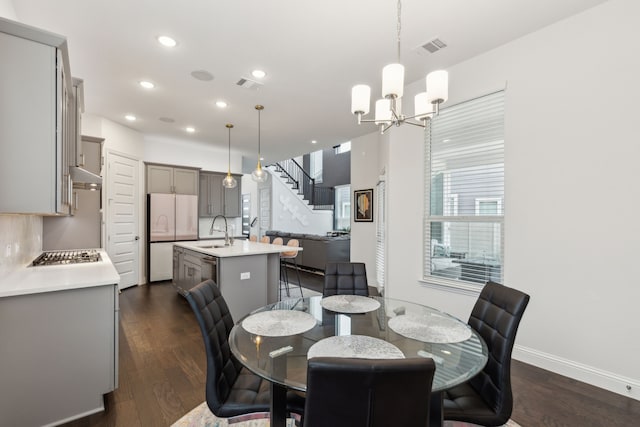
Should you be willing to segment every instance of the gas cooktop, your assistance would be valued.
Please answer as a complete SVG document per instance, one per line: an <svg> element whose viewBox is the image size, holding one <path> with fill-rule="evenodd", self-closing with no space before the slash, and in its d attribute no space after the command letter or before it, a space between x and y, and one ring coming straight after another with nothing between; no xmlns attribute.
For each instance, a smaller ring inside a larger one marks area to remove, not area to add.
<svg viewBox="0 0 640 427"><path fill-rule="evenodd" d="M48 251L43 253L35 259L32 263L33 266L59 265L69 264L97 262L101 261L100 253L94 249L89 250L74 250L52 251Z"/></svg>

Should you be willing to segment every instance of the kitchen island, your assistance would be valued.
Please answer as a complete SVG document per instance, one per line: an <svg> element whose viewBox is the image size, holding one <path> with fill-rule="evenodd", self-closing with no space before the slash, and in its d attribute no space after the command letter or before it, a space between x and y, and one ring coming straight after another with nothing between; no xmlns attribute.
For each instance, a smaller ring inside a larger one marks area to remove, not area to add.
<svg viewBox="0 0 640 427"><path fill-rule="evenodd" d="M267 304L277 302L280 276L280 253L297 249L287 246L236 240L233 245L225 246L223 241L208 241L181 242L174 245L174 264L173 284L182 295L203 280L212 279L218 286L228 305L234 320L238 320L254 310Z"/></svg>
<svg viewBox="0 0 640 427"><path fill-rule="evenodd" d="M0 359L0 426L29 426L56 425L104 410L103 395L114 390L118 384L118 285L120 277L105 251L99 250L101 258L99 262L44 266L19 266L0 274Z"/></svg>

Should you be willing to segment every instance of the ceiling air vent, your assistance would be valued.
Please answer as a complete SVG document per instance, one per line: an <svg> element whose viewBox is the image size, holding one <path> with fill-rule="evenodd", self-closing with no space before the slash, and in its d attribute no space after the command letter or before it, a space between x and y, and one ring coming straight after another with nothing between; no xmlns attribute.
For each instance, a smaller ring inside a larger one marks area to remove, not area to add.
<svg viewBox="0 0 640 427"><path fill-rule="evenodd" d="M434 38L434 39L422 45L421 48L429 52L430 53L434 53L446 47L447 46L443 41L438 38Z"/></svg>
<svg viewBox="0 0 640 427"><path fill-rule="evenodd" d="M246 89L254 90L258 90L262 85L261 83L245 78L241 78L236 84Z"/></svg>

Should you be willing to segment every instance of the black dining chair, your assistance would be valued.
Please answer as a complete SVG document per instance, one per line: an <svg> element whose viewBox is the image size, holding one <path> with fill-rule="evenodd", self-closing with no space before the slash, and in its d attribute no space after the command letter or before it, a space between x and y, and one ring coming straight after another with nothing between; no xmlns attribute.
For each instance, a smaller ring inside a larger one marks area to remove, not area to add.
<svg viewBox="0 0 640 427"><path fill-rule="evenodd" d="M238 421L243 420L240 416L258 412L269 412L271 399L270 390L270 383L246 369L242 365L231 352L228 340L230 332L234 324L232 317L225 300L219 289L211 279L197 285L185 295L197 319L204 341L207 362L206 385L206 401L209 408L216 416L225 418L238 417ZM287 394L287 409L288 413L302 414L304 407L304 397L290 390Z"/></svg>
<svg viewBox="0 0 640 427"><path fill-rule="evenodd" d="M324 297L336 295L354 295L369 296L369 292L365 264L356 262L340 262L338 263L327 263L325 269L323 292Z"/></svg>
<svg viewBox="0 0 640 427"><path fill-rule="evenodd" d="M511 382L511 357L518 327L530 297L523 292L489 281L482 290L470 316L468 323L486 342L489 355L488 362L480 373L469 381L445 391L443 395L443 419L448 420L468 422L484 426L502 426L508 421L512 413L513 405Z"/></svg>
<svg viewBox="0 0 640 427"><path fill-rule="evenodd" d="M424 427L428 425L429 413L429 404L435 365L432 359L424 358L390 359L369 359L326 357L309 358L307 373L307 391L303 427L381 427L385 426Z"/></svg>

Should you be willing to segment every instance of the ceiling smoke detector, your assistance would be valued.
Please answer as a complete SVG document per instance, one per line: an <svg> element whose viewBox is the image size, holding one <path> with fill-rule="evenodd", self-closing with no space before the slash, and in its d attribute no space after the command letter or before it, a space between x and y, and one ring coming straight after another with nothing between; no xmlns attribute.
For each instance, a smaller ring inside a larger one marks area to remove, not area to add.
<svg viewBox="0 0 640 427"><path fill-rule="evenodd" d="M448 46L441 39L437 38L435 38L430 41L420 46L420 49L428 51L430 53L434 53Z"/></svg>
<svg viewBox="0 0 640 427"><path fill-rule="evenodd" d="M236 84L246 89L255 90L256 90L260 89L263 85L264 84L245 78L240 78Z"/></svg>

